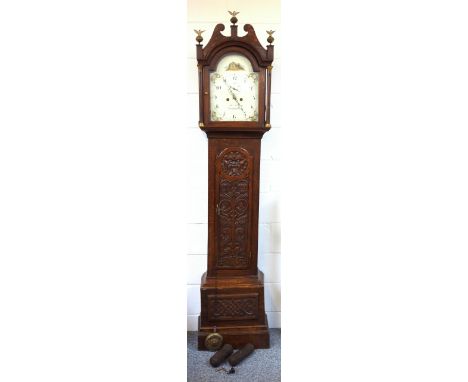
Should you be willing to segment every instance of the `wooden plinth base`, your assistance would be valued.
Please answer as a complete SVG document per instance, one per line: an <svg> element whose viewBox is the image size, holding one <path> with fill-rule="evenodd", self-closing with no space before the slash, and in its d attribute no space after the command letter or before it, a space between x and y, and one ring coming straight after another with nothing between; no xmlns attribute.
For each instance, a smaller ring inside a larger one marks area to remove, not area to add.
<svg viewBox="0 0 468 382"><path fill-rule="evenodd" d="M253 344L258 349L265 349L270 347L269 335L267 317L264 318L267 324L257 327L236 327L226 328L228 327L217 328L216 332L221 334L223 337L223 343L232 345L234 349L238 349L249 343ZM200 316L199 318L198 341L198 350L208 350L205 346L205 339L207 335L213 332L212 328L206 328L204 329L200 327Z"/></svg>
<svg viewBox="0 0 468 382"><path fill-rule="evenodd" d="M267 318L264 307L264 292L263 273L259 271L255 276L233 277L227 278L207 278L205 273L202 277L201 290L201 312L198 325L198 350L206 350L204 342L207 335L215 331L222 335L225 343L231 344L235 348L239 348L249 343L253 344L256 348L269 348L269 335Z"/></svg>

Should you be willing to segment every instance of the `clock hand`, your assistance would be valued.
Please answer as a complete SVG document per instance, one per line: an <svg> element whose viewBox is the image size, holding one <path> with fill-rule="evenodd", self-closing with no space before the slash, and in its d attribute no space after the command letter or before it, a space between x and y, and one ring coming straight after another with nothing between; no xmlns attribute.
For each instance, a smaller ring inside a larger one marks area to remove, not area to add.
<svg viewBox="0 0 468 382"><path fill-rule="evenodd" d="M229 91L241 110L244 114L247 119L247 115L246 113L242 107L240 103L237 99L235 95L231 89L230 85L229 87Z"/></svg>
<svg viewBox="0 0 468 382"><path fill-rule="evenodd" d="M239 92L239 90L235 88L230 85L228 85L229 89L230 92L231 90L231 89L236 91Z"/></svg>
<svg viewBox="0 0 468 382"><path fill-rule="evenodd" d="M225 78L223 78L223 82L231 89L235 90L239 92L239 90L235 88L228 84Z"/></svg>

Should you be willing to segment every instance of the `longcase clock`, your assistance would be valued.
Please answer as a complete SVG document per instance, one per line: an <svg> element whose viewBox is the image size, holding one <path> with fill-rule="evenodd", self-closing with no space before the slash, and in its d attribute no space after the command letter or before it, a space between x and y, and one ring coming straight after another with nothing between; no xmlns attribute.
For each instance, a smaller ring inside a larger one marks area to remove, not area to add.
<svg viewBox="0 0 468 382"><path fill-rule="evenodd" d="M198 349L210 349L209 338L214 333L236 348L251 342L256 348L269 348L268 322L265 310L263 273L257 268L258 244L259 187L261 141L263 134L270 129L270 109L271 75L273 56L273 31L267 31L269 44L265 49L258 40L253 27L247 23L244 27L245 35L238 37L237 12L231 12L230 37L221 33L226 27L222 24L217 24L206 47L202 47L202 31L196 31L199 84L199 126L208 136L208 265L201 281L201 310L198 327Z"/></svg>

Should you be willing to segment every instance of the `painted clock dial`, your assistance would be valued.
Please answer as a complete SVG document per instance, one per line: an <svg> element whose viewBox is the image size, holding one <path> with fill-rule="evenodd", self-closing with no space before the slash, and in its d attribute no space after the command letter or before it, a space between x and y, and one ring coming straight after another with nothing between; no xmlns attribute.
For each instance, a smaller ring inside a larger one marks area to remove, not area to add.
<svg viewBox="0 0 468 382"><path fill-rule="evenodd" d="M211 121L258 121L258 112L259 102L258 100L259 80L258 72L254 72L250 61L244 56L240 54L228 54L221 59L217 65L216 71L210 73L210 117Z"/></svg>

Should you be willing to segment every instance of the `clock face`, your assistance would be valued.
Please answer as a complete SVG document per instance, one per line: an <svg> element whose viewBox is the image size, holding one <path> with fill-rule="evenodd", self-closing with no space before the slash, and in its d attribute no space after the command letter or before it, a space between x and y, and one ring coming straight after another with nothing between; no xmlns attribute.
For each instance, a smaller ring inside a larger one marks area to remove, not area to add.
<svg viewBox="0 0 468 382"><path fill-rule="evenodd" d="M253 71L250 61L244 56L240 54L230 54L223 57L219 62L215 72L210 73L210 115L211 121L258 121L258 106L259 74Z"/></svg>

